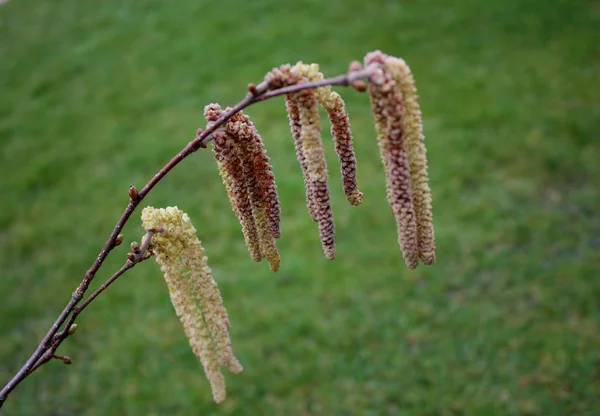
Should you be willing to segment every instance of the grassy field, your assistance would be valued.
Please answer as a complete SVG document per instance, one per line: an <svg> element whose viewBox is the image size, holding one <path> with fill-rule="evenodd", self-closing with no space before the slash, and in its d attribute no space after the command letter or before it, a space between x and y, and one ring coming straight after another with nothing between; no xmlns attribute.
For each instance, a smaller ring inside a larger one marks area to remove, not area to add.
<svg viewBox="0 0 600 416"><path fill-rule="evenodd" d="M125 205L128 185L141 186L203 126L202 109L210 101L230 105L241 98L248 82L258 82L272 66L294 61L319 62L326 75L344 72L349 62L376 48L405 58L413 69L419 89L427 139L438 251L436 266L407 271L396 243L395 225L385 200L384 178L373 131L368 97L350 90L340 91L347 100L356 141L359 182L366 196L363 206L353 208L345 202L331 145L327 145L338 243L338 259L326 262L304 203L303 185L281 99L255 106L249 112L266 141L278 182L283 212L282 267L276 275L250 260L209 151L199 152L176 169L146 201L153 206L177 205L189 213L199 231L231 316L234 348L246 369L240 376L227 375L228 400L215 406L200 364L192 354L169 301L166 286L154 262L144 263L123 278L81 316L79 332L60 349L75 361L71 367L52 362L21 385L2 409L6 415L202 414L277 415L600 415L600 141L600 7L592 0L544 0L362 1L134 1L20 0L0 5L0 384L7 380L31 353L92 262ZM123 262L126 249L116 249L97 279L101 282ZM137 217L126 229L126 241L138 240L142 231Z"/></svg>

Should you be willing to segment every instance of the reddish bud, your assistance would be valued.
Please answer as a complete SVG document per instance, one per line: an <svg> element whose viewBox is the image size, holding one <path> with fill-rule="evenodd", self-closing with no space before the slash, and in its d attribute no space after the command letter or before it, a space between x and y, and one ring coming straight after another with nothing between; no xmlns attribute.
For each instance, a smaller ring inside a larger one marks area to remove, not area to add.
<svg viewBox="0 0 600 416"><path fill-rule="evenodd" d="M363 92L366 91L367 87L367 84L362 80L353 80L350 85L356 90L359 92Z"/></svg>
<svg viewBox="0 0 600 416"><path fill-rule="evenodd" d="M136 201L138 198L138 192L135 186L131 185L129 189L129 196L132 201Z"/></svg>

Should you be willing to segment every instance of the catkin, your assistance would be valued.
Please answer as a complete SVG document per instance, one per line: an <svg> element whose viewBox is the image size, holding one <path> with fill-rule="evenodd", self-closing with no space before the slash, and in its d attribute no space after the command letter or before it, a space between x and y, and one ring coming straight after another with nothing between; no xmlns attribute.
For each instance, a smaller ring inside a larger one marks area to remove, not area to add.
<svg viewBox="0 0 600 416"><path fill-rule="evenodd" d="M245 241L252 258L256 261L266 258L270 264L271 270L276 271L280 265L280 256L275 241L280 235L280 221L281 215L279 199L274 175L263 142L254 125L244 113L238 112L227 121L224 132L219 131L214 133L213 145L220 172L231 202L232 208L240 220ZM212 123L224 112L218 104L211 104L205 107L205 118Z"/></svg>
<svg viewBox="0 0 600 416"><path fill-rule="evenodd" d="M175 311L181 321L186 335L194 353L200 360L211 386L214 400L218 403L222 402L226 396L224 378L219 365L225 365L234 373L242 372L242 368L232 351L228 330L230 326L229 319L216 283L213 278L205 256L203 247L196 236L196 231L186 213L175 207L160 209L146 207L142 212L142 222L145 229L154 232L152 239L152 249L164 275Z"/></svg>
<svg viewBox="0 0 600 416"><path fill-rule="evenodd" d="M369 90L372 106L382 161L386 172L387 198L397 223L399 242L406 264L410 268L417 268L419 248L417 233L417 225L415 211L411 193L411 174L406 152L404 148L405 134L402 121L403 115L402 94L396 82L390 73L383 69L370 79ZM386 59L385 55L377 51L367 55L365 59L365 66L373 64L383 65Z"/></svg>
<svg viewBox="0 0 600 416"><path fill-rule="evenodd" d="M253 170L257 188L255 190L258 196L263 203L268 217L268 223L274 238L279 238L281 234L280 229L281 212L277 188L269 157L267 155L262 138L253 124L247 115L240 111L231 117L226 124L226 129L229 134L239 139L240 143L245 147L245 161L250 164L252 170Z"/></svg>
<svg viewBox="0 0 600 416"><path fill-rule="evenodd" d="M353 146L353 138L350 126L350 122L345 108L345 104L341 96L336 92L332 91L331 86L324 86L315 89L316 98L320 105L326 110L331 126L331 134L334 141L335 150L340 164L340 168L344 192L349 202L353 205L359 205L364 199L363 193L358 188L356 173L356 158ZM311 64L309 65L299 62L293 67L296 72L310 81L316 81L321 80L325 77L319 70L318 64Z"/></svg>
<svg viewBox="0 0 600 416"><path fill-rule="evenodd" d="M297 103L292 96L288 95L286 98L286 107L291 130L295 145L296 155L301 167L305 186L305 195L306 203L311 219L316 222L317 220L316 207L308 172L308 166L304 155L302 138L301 133L301 124L300 115Z"/></svg>
<svg viewBox="0 0 600 416"><path fill-rule="evenodd" d="M250 254L254 261L260 261L262 257L260 251L257 231L252 209L248 195L248 178L243 170L243 158L242 151L239 144L234 142L233 138L222 131L214 133L213 148L218 165L220 175L225 185L231 204L232 208L238 219L242 227L242 231L246 245Z"/></svg>
<svg viewBox="0 0 600 416"><path fill-rule="evenodd" d="M315 209L319 230L321 242L325 255L329 259L335 258L334 222L327 181L328 177L326 161L321 139L320 130L321 130L318 109L318 104L313 90L304 90L292 95L299 109L301 128L300 134L303 152L307 164L308 180L308 185L315 204Z"/></svg>
<svg viewBox="0 0 600 416"><path fill-rule="evenodd" d="M435 241L433 223L431 190L428 183L428 170L421 115L415 82L411 70L403 59L392 57L387 57L385 67L392 75L398 85L403 97L404 114L402 118L402 127L405 134L404 148L407 154L411 173L411 189L417 223L417 232L419 244L419 257L425 264L430 265L435 262Z"/></svg>

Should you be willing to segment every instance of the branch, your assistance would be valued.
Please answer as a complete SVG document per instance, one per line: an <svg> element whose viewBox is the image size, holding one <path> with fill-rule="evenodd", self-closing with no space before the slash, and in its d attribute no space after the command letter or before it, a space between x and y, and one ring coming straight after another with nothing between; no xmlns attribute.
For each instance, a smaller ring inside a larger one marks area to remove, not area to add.
<svg viewBox="0 0 600 416"><path fill-rule="evenodd" d="M69 331L78 315L102 292L128 270L148 257L140 256L128 259L126 263L79 306L88 288L104 261L115 247L121 243L117 240L123 228L137 207L149 193L170 171L187 157L201 148L206 148L208 143L213 139L211 135L234 115L252 104L297 91L330 85L347 86L351 85L360 90L356 83L360 79L369 78L376 69L374 65L364 69L352 72L335 77L317 81L298 84L287 87L269 90L269 86L265 81L257 85L250 84L248 93L245 98L232 108L224 112L222 116L201 132L151 178L149 182L138 192L134 186L129 189L130 200L98 255L86 273L83 279L72 295L71 299L63 309L34 352L22 367L0 391L0 408L14 389L27 377L42 365L54 358L58 358L66 362L71 360L67 357L57 356L55 352L59 345L70 335ZM59 332L63 325L65 329ZM147 251L141 250L142 255Z"/></svg>

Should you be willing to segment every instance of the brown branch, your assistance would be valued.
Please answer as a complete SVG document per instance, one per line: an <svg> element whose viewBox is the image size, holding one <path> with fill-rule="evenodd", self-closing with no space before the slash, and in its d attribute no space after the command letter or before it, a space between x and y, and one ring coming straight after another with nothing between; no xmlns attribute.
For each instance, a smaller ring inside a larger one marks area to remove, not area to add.
<svg viewBox="0 0 600 416"><path fill-rule="evenodd" d="M205 148L212 139L212 134L236 113L255 103L297 91L329 85L347 86L352 85L358 80L370 77L376 67L368 67L364 69L335 77L322 80L294 85L269 91L269 86L265 81L258 85L250 84L248 93L245 98L232 108L225 112L214 122L201 132L164 166L160 169L140 191L136 192L134 187L129 189L130 200L98 255L86 273L82 281L73 293L71 299L63 309L34 352L22 367L0 391L0 409L6 400L9 394L27 377L43 364L56 357L55 352L58 347L69 335L69 329L79 314L101 293L124 273L137 263L146 259L139 258L133 261L129 260L112 276L79 306L90 284L106 258L115 247L121 243L116 241L123 228L137 207L153 188L176 166L188 156L201 148ZM58 331L63 325L65 329Z"/></svg>

